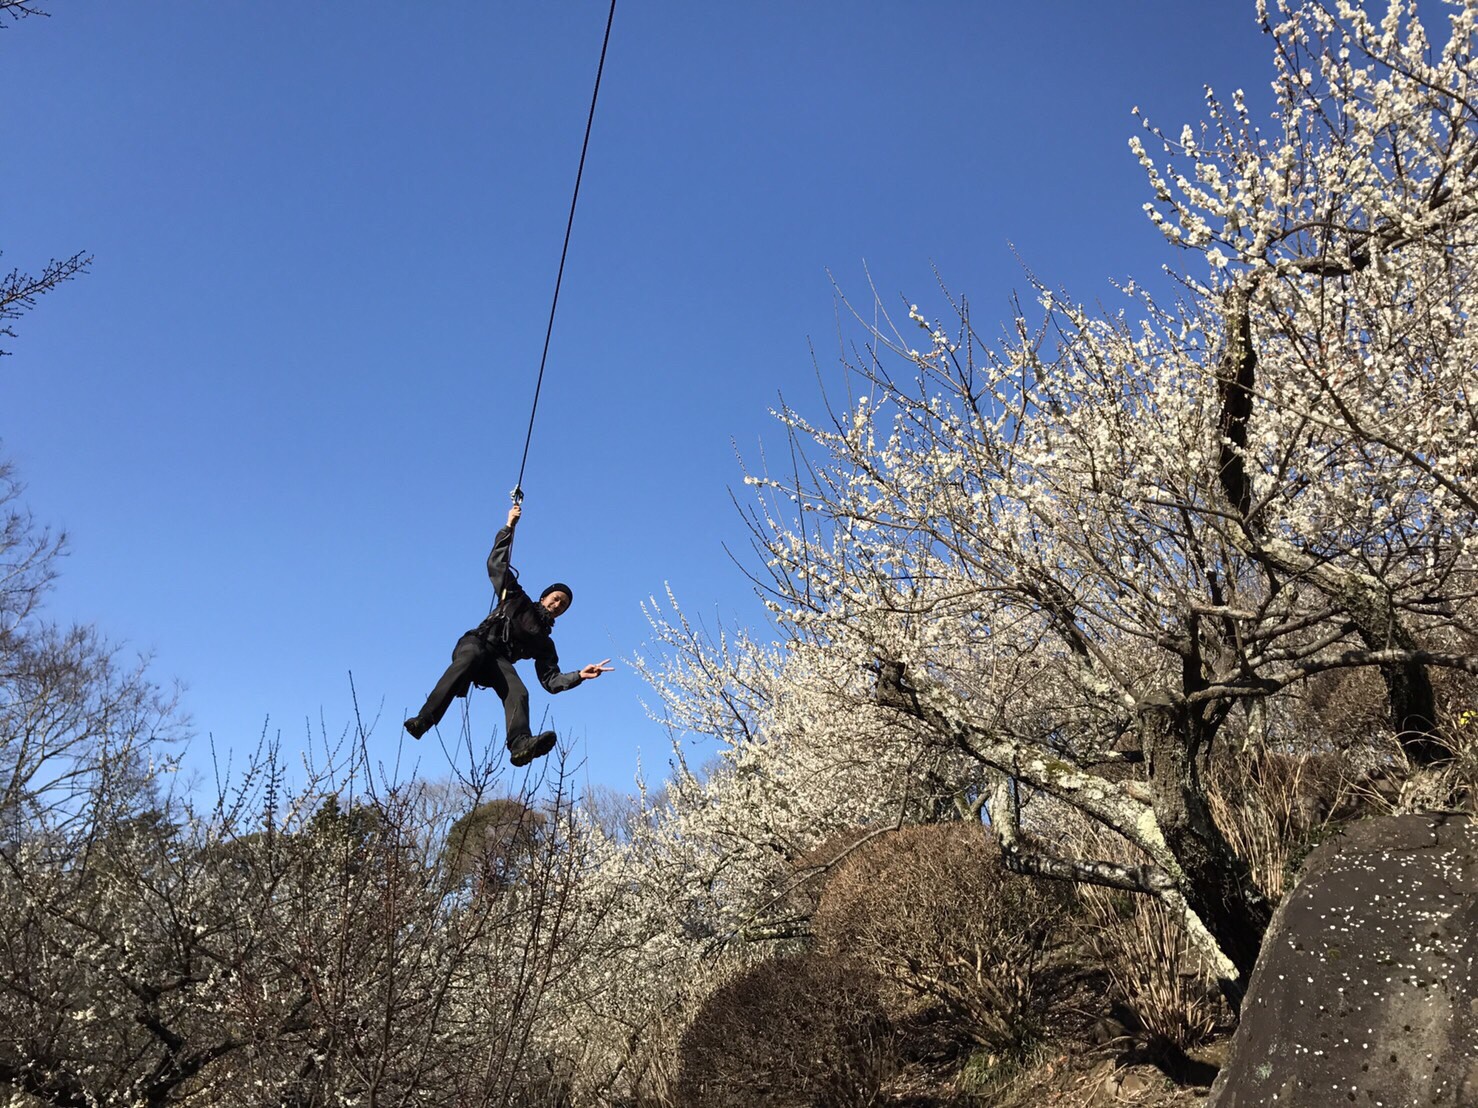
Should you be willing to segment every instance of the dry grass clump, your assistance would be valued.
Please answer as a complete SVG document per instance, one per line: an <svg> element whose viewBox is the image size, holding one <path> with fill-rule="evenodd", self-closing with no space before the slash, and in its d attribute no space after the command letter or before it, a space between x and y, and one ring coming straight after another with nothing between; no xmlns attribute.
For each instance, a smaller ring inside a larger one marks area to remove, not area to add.
<svg viewBox="0 0 1478 1108"><path fill-rule="evenodd" d="M1217 995L1190 946L1183 926L1158 900L1097 886L1081 886L1078 891L1088 917L1088 945L1109 977L1113 997L1135 1017L1150 1048L1167 1047L1182 1052L1206 1041L1216 1028L1221 1010Z"/></svg>
<svg viewBox="0 0 1478 1108"><path fill-rule="evenodd" d="M1349 810L1353 785L1350 764L1340 755L1317 753L1282 753L1253 747L1225 760L1218 767L1217 779L1206 792L1213 819L1233 850L1249 864L1253 881L1274 904L1284 895L1309 844L1317 839L1328 824Z"/></svg>
<svg viewBox="0 0 1478 1108"><path fill-rule="evenodd" d="M1093 968L1107 977L1106 992L1093 1007L1102 1015L1119 1018L1153 1057L1173 1056L1203 1043L1214 1033L1226 1013L1216 981L1193 948L1180 918L1151 896L1095 885L1075 885L1073 897L1082 908L1074 944L1084 968ZM1037 815L1085 856L1130 866L1147 864L1148 859L1126 840L1063 806L1047 805Z"/></svg>
<svg viewBox="0 0 1478 1108"><path fill-rule="evenodd" d="M910 994L939 1002L959 1020L965 1032L984 1047L1006 1054L1017 1053L1038 1035L1041 1019L1040 973L1044 953L1068 916L1070 902L1066 886L1011 874L1001 864L995 842L979 824L950 823L910 826L866 842L839 866L826 886L812 924L819 951L828 956L851 956Z"/></svg>
<svg viewBox="0 0 1478 1108"><path fill-rule="evenodd" d="M746 971L716 990L695 1016L682 1037L679 1050L680 1066L672 1100L686 1108L864 1108L874 1103L891 1067L891 1025L878 999L875 982L854 964L804 954L771 959Z"/></svg>

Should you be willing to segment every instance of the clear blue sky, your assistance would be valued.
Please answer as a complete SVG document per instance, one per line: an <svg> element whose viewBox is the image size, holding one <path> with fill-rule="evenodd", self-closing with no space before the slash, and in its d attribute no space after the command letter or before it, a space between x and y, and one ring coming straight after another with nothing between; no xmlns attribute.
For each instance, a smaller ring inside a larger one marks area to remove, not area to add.
<svg viewBox="0 0 1478 1108"><path fill-rule="evenodd" d="M81 249L96 256L91 273L41 301L0 365L0 449L18 464L36 514L69 530L74 548L51 608L155 653L157 675L182 680L196 732L224 748L250 748L266 725L291 749L321 717L334 732L351 718L349 671L368 715L384 707L371 747L387 759L462 631L487 613L484 560L516 474L606 10L605 0L433 3L55 2L53 15L0 30L0 64L9 94L0 133L7 185L0 207L0 264L29 269ZM577 595L556 636L566 668L635 651L648 633L638 605L669 582L695 615L752 623L759 608L722 546L745 551L747 534L728 496L743 478L734 455L782 444L767 413L779 392L803 408L819 406L809 344L829 371L837 352L830 269L843 289L865 300L864 262L882 293L940 311L934 266L987 332L1025 280L1010 244L1036 273L1084 300L1108 296L1110 278L1149 277L1172 257L1143 215L1144 178L1127 148L1136 103L1169 131L1202 117L1203 83L1265 101L1271 68L1250 0L1040 0L1035 3L625 0L618 8L530 462L516 560L528 585L567 579ZM529 678L536 710L577 740L592 779L626 788L640 756L650 776L665 771L668 740L639 707L647 691L626 667L552 701ZM495 694L474 694L472 724L484 734L502 723ZM423 772L445 772L440 750L422 745Z"/></svg>

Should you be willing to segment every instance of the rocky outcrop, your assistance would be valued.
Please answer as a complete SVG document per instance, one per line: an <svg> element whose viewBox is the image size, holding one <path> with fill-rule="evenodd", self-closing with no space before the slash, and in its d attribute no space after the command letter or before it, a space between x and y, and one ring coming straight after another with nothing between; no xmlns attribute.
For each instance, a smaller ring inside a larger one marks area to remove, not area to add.
<svg viewBox="0 0 1478 1108"><path fill-rule="evenodd" d="M1311 854L1298 886L1282 901L1265 938L1230 1054L1207 1103L1215 1108L1328 1108L1339 1105L1478 1105L1478 989L1474 977L1478 948L1478 825L1462 816L1410 815L1367 820L1353 825Z"/></svg>

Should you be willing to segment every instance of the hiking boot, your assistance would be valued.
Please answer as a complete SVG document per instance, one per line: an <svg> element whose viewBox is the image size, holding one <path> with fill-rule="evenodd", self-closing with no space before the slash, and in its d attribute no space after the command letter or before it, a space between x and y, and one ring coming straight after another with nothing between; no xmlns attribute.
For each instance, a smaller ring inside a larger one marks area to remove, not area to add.
<svg viewBox="0 0 1478 1108"><path fill-rule="evenodd" d="M508 741L507 745L510 753L510 761L513 766L520 767L527 765L536 758L544 756L552 750L556 742L556 732L546 731L536 735L523 735Z"/></svg>
<svg viewBox="0 0 1478 1108"><path fill-rule="evenodd" d="M430 728L431 724L423 723L419 715L418 715L405 720L403 724L404 729L414 738L419 740Z"/></svg>

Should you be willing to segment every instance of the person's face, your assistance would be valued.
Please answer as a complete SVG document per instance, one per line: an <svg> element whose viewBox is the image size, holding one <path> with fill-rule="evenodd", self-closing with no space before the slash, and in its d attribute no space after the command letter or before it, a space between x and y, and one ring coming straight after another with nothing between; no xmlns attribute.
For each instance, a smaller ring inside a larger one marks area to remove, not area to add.
<svg viewBox="0 0 1478 1108"><path fill-rule="evenodd" d="M541 599L540 604L544 607L551 617L557 617L564 613L569 607L571 602L571 596L562 590L556 590Z"/></svg>

